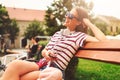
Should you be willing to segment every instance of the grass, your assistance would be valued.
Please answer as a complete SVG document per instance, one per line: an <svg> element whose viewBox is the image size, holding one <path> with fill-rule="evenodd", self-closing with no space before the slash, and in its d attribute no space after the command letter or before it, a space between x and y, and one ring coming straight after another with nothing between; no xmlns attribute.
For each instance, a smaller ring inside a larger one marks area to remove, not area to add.
<svg viewBox="0 0 120 80"><path fill-rule="evenodd" d="M107 63L100 62L88 60L80 59L77 69L76 74L76 79L74 80L120 80L120 65L111 64Z"/></svg>

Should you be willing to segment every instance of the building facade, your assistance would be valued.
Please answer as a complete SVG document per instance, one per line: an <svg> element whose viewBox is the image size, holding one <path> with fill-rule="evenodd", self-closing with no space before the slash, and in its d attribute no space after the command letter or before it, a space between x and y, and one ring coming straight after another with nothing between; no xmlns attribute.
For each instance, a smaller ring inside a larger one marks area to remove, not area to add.
<svg viewBox="0 0 120 80"><path fill-rule="evenodd" d="M24 38L23 35L25 30L33 20L37 20L41 22L44 22L45 10L36 10L28 9L16 8L9 7L5 8L7 9L10 19L15 19L17 21L19 29L20 29L19 35L15 41L15 48L21 48L22 46L22 39Z"/></svg>
<svg viewBox="0 0 120 80"><path fill-rule="evenodd" d="M119 33L117 32L120 32L120 19L110 16L104 16L109 22L108 29L111 33L111 35L115 35Z"/></svg>

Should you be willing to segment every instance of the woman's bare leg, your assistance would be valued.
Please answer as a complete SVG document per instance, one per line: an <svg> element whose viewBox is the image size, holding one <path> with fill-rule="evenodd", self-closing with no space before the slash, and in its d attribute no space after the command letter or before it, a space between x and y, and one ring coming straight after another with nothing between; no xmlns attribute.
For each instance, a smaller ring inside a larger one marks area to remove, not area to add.
<svg viewBox="0 0 120 80"><path fill-rule="evenodd" d="M21 76L21 79L19 80L37 80L40 74L40 71L33 71L29 73L24 74L26 75Z"/></svg>
<svg viewBox="0 0 120 80"><path fill-rule="evenodd" d="M21 76L29 72L39 70L39 68L37 64L33 62L31 62L20 60L16 60L12 61L12 62L8 64L8 66L5 71L2 77L3 80L20 80L20 76Z"/></svg>
<svg viewBox="0 0 120 80"><path fill-rule="evenodd" d="M22 78L19 80L35 80L39 79L42 80L40 79L49 80L62 80L62 73L59 69L51 67L47 68L41 71L34 71L27 73L20 77Z"/></svg>

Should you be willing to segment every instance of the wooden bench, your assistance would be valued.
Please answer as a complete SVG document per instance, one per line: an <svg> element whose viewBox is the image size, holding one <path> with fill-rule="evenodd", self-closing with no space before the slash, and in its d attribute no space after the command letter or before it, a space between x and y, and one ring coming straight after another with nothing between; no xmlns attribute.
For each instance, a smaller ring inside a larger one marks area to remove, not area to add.
<svg viewBox="0 0 120 80"><path fill-rule="evenodd" d="M109 41L97 42L92 42L86 43L86 45L82 48L80 49L76 55L76 56L80 58L93 60L105 62L116 64L120 64L120 40L107 40Z"/></svg>

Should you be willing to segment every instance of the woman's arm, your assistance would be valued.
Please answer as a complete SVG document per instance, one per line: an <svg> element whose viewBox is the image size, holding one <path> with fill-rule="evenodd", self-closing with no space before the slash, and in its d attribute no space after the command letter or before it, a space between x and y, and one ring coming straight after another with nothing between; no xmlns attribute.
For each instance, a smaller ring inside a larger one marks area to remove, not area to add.
<svg viewBox="0 0 120 80"><path fill-rule="evenodd" d="M86 41L103 41L107 40L106 37L102 31L93 24L91 23L89 19L83 19L84 24L91 29L95 37L89 36L88 34Z"/></svg>
<svg viewBox="0 0 120 80"><path fill-rule="evenodd" d="M49 58L49 54L47 49L45 47L42 51L42 56L46 58Z"/></svg>

